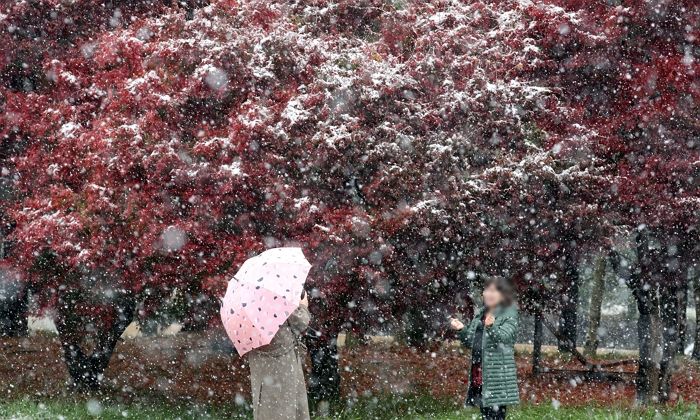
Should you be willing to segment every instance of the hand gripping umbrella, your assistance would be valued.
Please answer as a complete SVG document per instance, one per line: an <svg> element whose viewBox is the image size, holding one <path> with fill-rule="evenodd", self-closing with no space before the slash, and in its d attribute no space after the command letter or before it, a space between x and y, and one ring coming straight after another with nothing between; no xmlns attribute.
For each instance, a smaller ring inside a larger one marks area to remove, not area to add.
<svg viewBox="0 0 700 420"><path fill-rule="evenodd" d="M229 282L220 313L226 332L241 356L256 348L269 344L279 328L299 305L304 283L312 266L305 258L301 248L273 248L245 261L235 276Z"/></svg>

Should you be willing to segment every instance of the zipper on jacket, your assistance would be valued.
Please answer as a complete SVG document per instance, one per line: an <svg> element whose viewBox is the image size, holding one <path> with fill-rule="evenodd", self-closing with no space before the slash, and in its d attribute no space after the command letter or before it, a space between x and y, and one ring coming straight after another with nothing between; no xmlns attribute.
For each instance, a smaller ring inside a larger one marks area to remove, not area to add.
<svg viewBox="0 0 700 420"><path fill-rule="evenodd" d="M483 326L482 332L481 349L482 354L481 356L482 360L481 362L481 366L482 386L481 384L482 392L482 407L483 405L484 395L486 387L485 388L486 380L486 369L484 368L486 364L486 359L485 344L484 346L486 336L486 332L485 317L483 321L482 320ZM494 318L494 324L495 322L495 316Z"/></svg>

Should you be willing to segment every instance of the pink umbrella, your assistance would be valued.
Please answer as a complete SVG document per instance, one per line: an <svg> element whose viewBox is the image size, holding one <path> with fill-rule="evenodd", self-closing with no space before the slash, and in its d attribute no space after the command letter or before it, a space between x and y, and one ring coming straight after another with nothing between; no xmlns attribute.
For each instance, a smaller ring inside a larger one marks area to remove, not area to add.
<svg viewBox="0 0 700 420"><path fill-rule="evenodd" d="M220 313L226 331L240 356L256 348L269 344L279 328L299 305L304 284L311 266L304 256L301 248L273 248L245 261L235 276L229 282Z"/></svg>

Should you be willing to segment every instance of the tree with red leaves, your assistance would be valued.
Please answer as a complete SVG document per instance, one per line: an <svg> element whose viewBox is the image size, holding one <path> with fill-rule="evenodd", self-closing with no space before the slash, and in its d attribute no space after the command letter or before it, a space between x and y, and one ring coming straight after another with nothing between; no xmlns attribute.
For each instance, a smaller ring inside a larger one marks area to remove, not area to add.
<svg viewBox="0 0 700 420"><path fill-rule="evenodd" d="M3 94L5 142L19 144L20 151L8 159L18 200L10 203L10 213L18 227L11 233L17 244L11 256L29 284L57 313L56 319L69 371L76 384L96 387L119 337L133 318L139 300L156 301L178 288L200 287L261 246L260 231L245 211L253 207L261 220L270 204L263 187L246 182L263 168L254 162L241 163L237 156L246 145L230 143L223 130L216 131L227 118L217 108L234 97L218 90L217 82L208 83L206 74L193 75L183 70L188 60L201 61L204 48L171 58L168 50L151 51L144 43L151 34L114 23L143 21L140 4L113 10L108 23L104 8L97 2L86 1L57 11L44 10L45 3L23 3L12 8L4 19L11 42L2 43L24 47L5 53L9 68ZM158 60L157 68L173 76L165 81L152 69ZM14 62L21 61L22 71L13 74ZM165 94L176 92L181 95L171 100ZM92 342L92 354L83 349ZM22 51L34 53L31 57L22 56ZM186 24L178 12L179 25ZM206 141L195 141L206 133Z"/></svg>
<svg viewBox="0 0 700 420"><path fill-rule="evenodd" d="M523 34L531 19L518 1L504 1L493 4L411 3L402 8L378 2L229 3L223 0L197 11L189 22L180 11L163 8L139 14L127 8L98 14L111 23L70 32L70 42L62 43L62 25L55 30L57 42L32 61L25 58L4 89L5 141L23 146L10 160L18 199L9 209L17 224L13 260L49 306L54 306L70 372L77 382L95 386L115 344L140 300L157 302L178 287L217 291L231 265L265 246L302 242L315 262L312 303L321 340L330 343L340 329L383 328L420 302L422 308L455 308L455 295L466 293L477 276L494 274L502 257L477 245L496 225L484 223L497 204L482 205L482 198L493 194L492 170L517 163L533 153L533 124L556 111L547 89L529 82L527 67L539 60L537 49ZM15 10L4 21L12 44L29 26ZM95 352L88 356L79 345L95 330ZM38 14L36 28L55 17ZM63 17L64 26L82 21Z"/></svg>
<svg viewBox="0 0 700 420"><path fill-rule="evenodd" d="M278 171L288 174L309 193L299 204L314 216L307 224L316 228L309 243L320 236L317 268L326 270L313 276L320 289L317 311L322 334L332 343L334 332L342 329L360 332L397 323L413 308L429 321L433 331L439 330L448 312L459 308L459 295L465 296L487 275L515 277L531 303L543 304L541 284L556 290L565 269L563 255L579 253L574 238L559 246L563 232L594 244L594 227L585 225L599 215L598 208L580 203L602 189L604 177L575 161L561 159L538 124L568 111L548 88L529 81L540 60L538 48L527 35L530 17L518 2L458 4L442 2L427 4L411 4L401 11L380 13L371 6L354 19L346 14L351 7L305 8L303 15L316 22L352 22L351 26L314 27L315 31L346 35L344 55L319 69L329 75L305 84L298 101L281 112L293 114L294 119L281 118L285 135L295 139L303 149L292 154L299 160L282 160ZM279 136L277 117L268 113L264 138ZM350 36L380 31L384 37L371 45ZM363 48L357 55L351 48L357 43ZM307 169L322 179L307 176ZM333 220L324 218L333 209Z"/></svg>
<svg viewBox="0 0 700 420"><path fill-rule="evenodd" d="M310 286L317 338L314 360L333 360L334 339L340 331L388 330L414 309L439 328L444 314L472 304L464 299L484 276L503 275L516 279L526 307L542 309L542 291L558 291L563 308L575 309L578 256L605 244L612 228L659 229L666 255L692 253L669 238L687 235L697 223L697 150L693 120L698 93L692 49L697 42L691 4L667 5L661 13L642 5L581 7L510 0L464 3L447 1L392 4L380 1L217 1L190 14L164 4L148 9L139 1L101 9L97 2L83 0L51 13L51 2L19 3L3 13L3 144L13 150L5 165L16 194L5 206L15 224L13 262L47 307L53 307L72 378L83 385L97 386L119 336L143 300L147 312L175 290L190 290L198 306L221 290L233 266L264 247L302 244L314 264ZM652 265L666 279L669 265L657 258ZM95 351L87 355L82 345L91 340ZM691 53L670 46L690 44ZM645 55L633 48L643 42Z"/></svg>
<svg viewBox="0 0 700 420"><path fill-rule="evenodd" d="M700 113L700 64L696 58L700 40L700 7L695 1L661 1L653 2L622 2L618 5L560 2L537 8L539 42L548 58L543 82L551 86L560 86L568 107L576 112L566 120L554 121L559 126L578 126L596 135L578 146L584 150L581 158L605 171L610 181L610 193L605 202L604 218L635 234L636 261L622 261L640 313L638 330L640 361L637 389L639 401L669 400L673 358L679 347L679 324L684 323L685 306L682 302L690 269L697 269L698 253L698 225L700 214L698 183L700 155L697 118Z"/></svg>

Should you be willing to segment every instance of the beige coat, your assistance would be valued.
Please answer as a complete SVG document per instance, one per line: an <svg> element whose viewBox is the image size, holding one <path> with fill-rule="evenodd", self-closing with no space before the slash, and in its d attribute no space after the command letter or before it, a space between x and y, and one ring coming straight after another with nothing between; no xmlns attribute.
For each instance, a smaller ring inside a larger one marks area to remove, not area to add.
<svg viewBox="0 0 700 420"><path fill-rule="evenodd" d="M256 420L306 420L310 419L305 380L302 363L305 358L306 351L299 341L300 336L308 326L310 319L310 314L306 307L300 306L280 328L269 345L258 348L247 354L250 371L254 418Z"/></svg>

